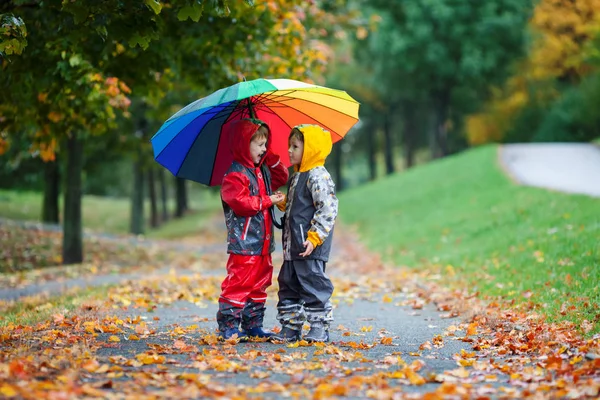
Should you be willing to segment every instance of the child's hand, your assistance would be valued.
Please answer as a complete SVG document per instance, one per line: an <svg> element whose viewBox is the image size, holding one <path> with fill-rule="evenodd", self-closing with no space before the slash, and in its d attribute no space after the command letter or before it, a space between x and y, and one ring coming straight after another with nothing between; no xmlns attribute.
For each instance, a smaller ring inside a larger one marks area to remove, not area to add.
<svg viewBox="0 0 600 400"><path fill-rule="evenodd" d="M300 256L305 257L309 256L314 250L314 245L308 240L306 240L303 244L305 248L305 250L304 252L299 254Z"/></svg>
<svg viewBox="0 0 600 400"><path fill-rule="evenodd" d="M285 195L281 192L278 191L269 196L273 204L277 204L282 203L285 199Z"/></svg>

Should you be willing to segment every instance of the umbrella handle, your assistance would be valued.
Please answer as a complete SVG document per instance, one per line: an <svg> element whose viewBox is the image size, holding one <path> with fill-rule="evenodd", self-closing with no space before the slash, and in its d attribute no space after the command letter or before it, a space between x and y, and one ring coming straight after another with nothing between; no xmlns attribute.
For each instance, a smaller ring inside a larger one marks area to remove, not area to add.
<svg viewBox="0 0 600 400"><path fill-rule="evenodd" d="M283 229L283 216L280 221L281 222L277 222L275 215L274 209L273 205L270 209L271 218L274 225L276 227L281 230Z"/></svg>

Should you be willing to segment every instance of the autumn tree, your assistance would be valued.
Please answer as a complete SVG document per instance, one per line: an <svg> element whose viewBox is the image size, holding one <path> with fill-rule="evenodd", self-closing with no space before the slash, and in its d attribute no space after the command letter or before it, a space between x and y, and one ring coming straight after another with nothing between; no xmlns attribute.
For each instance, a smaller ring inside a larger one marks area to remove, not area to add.
<svg viewBox="0 0 600 400"><path fill-rule="evenodd" d="M67 165L63 258L64 263L79 262L82 257L81 224L81 174L85 147L90 149L90 142L98 141L97 150L107 135L114 134L117 123L130 116L128 110L132 95L135 101L147 106L147 111L135 116L140 123L146 120L149 132L156 117L181 105L181 100L190 101L217 88L254 75L275 74L307 80L317 78L327 63L326 48L315 41L322 33L318 28L309 34L302 30L302 21L310 18L326 23L331 21L313 1L267 1L250 8L252 2L224 1L201 2L148 0L126 7L121 1L87 2L64 2L57 0L27 3L16 0L2 3L0 10L11 23L2 25L5 33L0 48L7 55L16 55L10 62L3 58L1 128L2 147L6 147L12 137L26 132L33 154L45 154L49 162L59 153L65 154ZM165 92L153 89L164 76L186 93L173 102L157 102ZM148 144L145 135L135 138L135 127L124 142Z"/></svg>
<svg viewBox="0 0 600 400"><path fill-rule="evenodd" d="M458 2L454 0L426 0L417 2L404 2L400 4L379 1L369 2L391 20L387 27L393 31L386 36L393 39L376 62L396 63L393 69L396 73L391 81L385 76L380 77L383 82L388 82L399 93L422 94L427 99L418 106L432 108L434 121L432 131L433 145L433 157L442 156L449 153L448 134L449 122L456 119L459 123L465 108L486 98L490 83L501 81L506 75L508 66L523 51L523 28L528 18L530 5L528 1L514 0L499 0L480 2Z"/></svg>
<svg viewBox="0 0 600 400"><path fill-rule="evenodd" d="M10 136L28 133L34 150L38 148L51 159L62 144L67 160L63 252L64 264L82 261L81 176L83 161L83 142L97 138L111 129L119 114L124 112L129 104L129 87L118 78L107 74L105 68L114 54L108 48L124 42L130 47L144 49L161 35L162 20L156 16L163 13L176 15L178 19L198 18L204 10L204 4L172 1L164 9L160 1L150 0L126 7L121 1L89 2L70 2L52 1L25 3L15 0L1 4L2 21L10 20L9 34L3 38L0 47L5 54L18 54L9 61L3 58L2 87L1 95L2 137L10 143ZM217 12L227 13L227 2L220 1L207 4L206 9L211 7ZM26 43L19 36L27 32ZM22 20L26 27L20 26ZM140 76L147 75L140 71Z"/></svg>
<svg viewBox="0 0 600 400"><path fill-rule="evenodd" d="M551 118L558 113L574 118L573 112L578 113L582 108L580 102L572 107L568 103L570 98L578 94L572 90L580 85L581 81L597 70L590 58L594 52L594 39L600 30L600 0L576 0L572 1L542 0L536 6L528 27L531 43L528 53L518 65L515 73L500 86L493 89L493 97L486 105L481 113L470 115L467 121L466 131L470 143L474 145L493 141L512 140L530 140L546 123L556 129L556 120L552 123L545 122L546 118ZM551 112L555 102L557 106L557 113ZM561 100L563 92L569 96ZM585 92L589 88L581 87Z"/></svg>

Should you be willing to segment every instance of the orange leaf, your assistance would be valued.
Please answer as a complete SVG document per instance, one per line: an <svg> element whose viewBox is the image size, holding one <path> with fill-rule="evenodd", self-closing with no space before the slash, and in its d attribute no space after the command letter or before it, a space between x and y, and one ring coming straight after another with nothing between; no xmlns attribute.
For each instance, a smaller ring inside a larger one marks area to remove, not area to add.
<svg viewBox="0 0 600 400"><path fill-rule="evenodd" d="M478 323L476 322L472 322L474 323L469 324L466 334L468 336L477 334L477 329Z"/></svg>
<svg viewBox="0 0 600 400"><path fill-rule="evenodd" d="M95 359L90 359L82 364L81 367L87 371L90 372L96 372L100 367L100 366L99 362Z"/></svg>
<svg viewBox="0 0 600 400"><path fill-rule="evenodd" d="M386 345L391 345L393 341L393 338L391 337L382 337L380 341L381 344Z"/></svg>

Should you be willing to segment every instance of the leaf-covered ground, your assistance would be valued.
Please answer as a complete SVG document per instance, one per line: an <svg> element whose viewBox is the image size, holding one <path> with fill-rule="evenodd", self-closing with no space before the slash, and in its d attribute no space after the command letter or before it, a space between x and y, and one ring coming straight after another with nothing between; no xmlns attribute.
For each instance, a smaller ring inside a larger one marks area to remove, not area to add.
<svg viewBox="0 0 600 400"><path fill-rule="evenodd" d="M352 397L386 399L419 398L594 398L600 394L600 337L582 341L570 323L548 324L525 305L483 303L472 293L447 290L437 284L439 276L386 266L375 256L365 251L346 230L337 232L336 253L328 268L336 286L334 297L335 321L332 327L332 342L324 345L220 342L216 338L214 317L225 257L221 252L208 255L185 275L175 272L152 276L143 270L136 278L108 289L106 293L83 301L80 306L71 311L56 310L48 320L29 326L11 322L0 329L0 396L10 398L67 398L80 397L125 398L279 398L283 397L314 398ZM275 313L276 287L271 287L266 324L267 328L276 328Z"/></svg>

